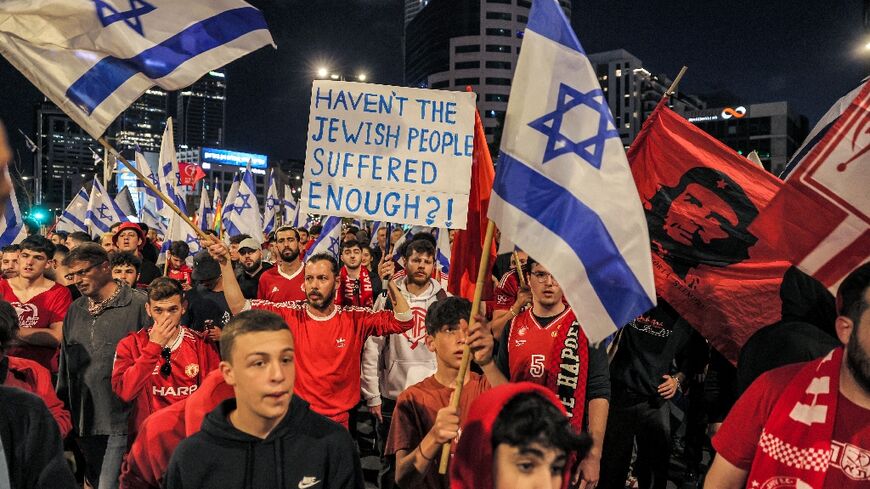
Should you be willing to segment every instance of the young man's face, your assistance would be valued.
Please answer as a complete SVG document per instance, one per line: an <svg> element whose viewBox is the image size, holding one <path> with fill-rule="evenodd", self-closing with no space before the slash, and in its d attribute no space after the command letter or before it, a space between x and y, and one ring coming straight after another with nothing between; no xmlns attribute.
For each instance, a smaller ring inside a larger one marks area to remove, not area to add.
<svg viewBox="0 0 870 489"><path fill-rule="evenodd" d="M296 234L291 230L287 230L276 233L275 245L281 260L288 263L295 261L299 257L300 243L296 238Z"/></svg>
<svg viewBox="0 0 870 489"><path fill-rule="evenodd" d="M19 275L26 279L35 279L42 276L49 260L44 252L39 252L27 249L22 249L19 254Z"/></svg>
<svg viewBox="0 0 870 489"><path fill-rule="evenodd" d="M172 269L178 269L184 264L184 260L181 259L171 254L168 254L169 264Z"/></svg>
<svg viewBox="0 0 870 489"><path fill-rule="evenodd" d="M372 261L372 257L371 252L368 248L364 248L361 252L361 265L365 267L369 267L371 265Z"/></svg>
<svg viewBox="0 0 870 489"><path fill-rule="evenodd" d="M251 272L259 268L262 260L262 254L261 250L255 249L245 248L240 250L240 260L246 271Z"/></svg>
<svg viewBox="0 0 870 489"><path fill-rule="evenodd" d="M8 279L17 277L19 273L19 252L7 252L2 254L2 259L0 259L0 273L2 273L3 278Z"/></svg>
<svg viewBox="0 0 870 489"><path fill-rule="evenodd" d="M64 240L62 235L58 234L52 234L50 238L51 242L56 245L60 244L64 244Z"/></svg>
<svg viewBox="0 0 870 489"><path fill-rule="evenodd" d="M112 278L126 283L131 287L135 287L138 281L139 273L132 264L120 264L112 267Z"/></svg>
<svg viewBox="0 0 870 489"><path fill-rule="evenodd" d="M385 247L386 241L386 229L382 227L377 230L376 237L378 246L382 249Z"/></svg>
<svg viewBox="0 0 870 489"><path fill-rule="evenodd" d="M117 251L117 249L113 242L112 235L106 235L101 237L101 245L107 253L111 253Z"/></svg>
<svg viewBox="0 0 870 489"><path fill-rule="evenodd" d="M118 250L136 253L138 252L141 241L137 232L131 229L125 229L118 234L117 245Z"/></svg>
<svg viewBox="0 0 870 489"><path fill-rule="evenodd" d="M397 228L392 231L391 236L391 244L395 244L404 234L404 232L401 228Z"/></svg>
<svg viewBox="0 0 870 489"><path fill-rule="evenodd" d="M425 339L427 347L430 351L435 353L439 365L444 365L449 368L459 369L463 354L463 346L466 340L464 333L459 322L455 324L443 326L435 335L427 335Z"/></svg>
<svg viewBox="0 0 870 489"><path fill-rule="evenodd" d="M358 269L361 263L362 257L362 252L361 248L357 246L347 248L343 249L341 255L341 259L343 263L348 269L353 270Z"/></svg>
<svg viewBox="0 0 870 489"><path fill-rule="evenodd" d="M493 473L494 489L557 489L561 488L567 461L566 453L559 449L545 447L538 443L533 443L527 446L520 447L502 443L496 447L493 456Z"/></svg>
<svg viewBox="0 0 870 489"><path fill-rule="evenodd" d="M563 293L559 285L546 268L537 263L532 265L529 278L529 284L534 300L544 306L549 307L561 302Z"/></svg>
<svg viewBox="0 0 870 489"><path fill-rule="evenodd" d="M230 358L221 362L220 367L225 380L234 389L238 409L267 420L277 420L287 413L292 396L295 381L294 344L291 332L287 329L282 331L265 331L248 333L237 336L234 340Z"/></svg>
<svg viewBox="0 0 870 489"><path fill-rule="evenodd" d="M164 299L156 300L150 300L146 303L146 313L157 323L167 321L172 325L177 327L180 323L182 317L186 309L185 305L182 301L181 295L175 295Z"/></svg>
<svg viewBox="0 0 870 489"><path fill-rule="evenodd" d="M428 283L434 269L434 258L431 254L417 252L415 251L406 259L405 263L408 282L412 283L418 286L422 286Z"/></svg>
<svg viewBox="0 0 870 489"><path fill-rule="evenodd" d="M328 308L334 300L335 294L335 286L336 278L331 263L325 260L319 260L306 263L304 272L305 276L305 292L309 305L319 310L324 310Z"/></svg>
<svg viewBox="0 0 870 489"><path fill-rule="evenodd" d="M299 236L299 243L303 245L306 244L309 239L309 234L307 231L303 230L298 230Z"/></svg>

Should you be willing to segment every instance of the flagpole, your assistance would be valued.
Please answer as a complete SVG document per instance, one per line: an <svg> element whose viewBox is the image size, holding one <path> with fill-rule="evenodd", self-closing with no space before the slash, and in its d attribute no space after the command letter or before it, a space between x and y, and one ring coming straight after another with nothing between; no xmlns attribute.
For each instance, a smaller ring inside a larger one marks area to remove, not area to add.
<svg viewBox="0 0 870 489"><path fill-rule="evenodd" d="M207 240L210 238L204 232L194 225L188 216L180 210L174 202L170 199L125 158L113 147L108 142L104 137L97 139L105 149L118 159L141 181L165 203L180 217L190 226L201 239Z"/></svg>
<svg viewBox="0 0 870 489"><path fill-rule="evenodd" d="M468 325L472 324L476 315L479 314L480 306L483 292L488 273L490 252L495 227L495 223L490 218L486 229L481 257ZM458 409L465 378L469 367L471 356L470 348L466 342L463 346L463 354L459 372L457 376L454 391L451 398L450 406ZM451 443L449 442L442 446L442 450L439 471L440 474L446 474L448 465Z"/></svg>
<svg viewBox="0 0 870 489"><path fill-rule="evenodd" d="M663 99L669 97L675 93L678 85L687 70L687 66L683 65L681 69L669 88L668 89L663 96Z"/></svg>
<svg viewBox="0 0 870 489"><path fill-rule="evenodd" d="M515 249L513 253L513 258L517 272L518 276L519 285L521 289L526 287L526 282L521 263L519 259L518 254Z"/></svg>

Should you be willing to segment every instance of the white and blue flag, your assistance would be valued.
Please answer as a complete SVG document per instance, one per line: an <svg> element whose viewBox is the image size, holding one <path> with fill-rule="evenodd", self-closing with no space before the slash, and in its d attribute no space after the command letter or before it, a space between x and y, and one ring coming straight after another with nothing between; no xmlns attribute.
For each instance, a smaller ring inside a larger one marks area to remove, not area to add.
<svg viewBox="0 0 870 489"><path fill-rule="evenodd" d="M137 149L134 155L135 165L138 171L157 188L161 189L161 182L158 173L154 172L142 153ZM146 204L150 204L150 207L157 210L162 210L164 203L145 183L137 178L136 185L141 195L144 195L142 202L143 208Z"/></svg>
<svg viewBox="0 0 870 489"><path fill-rule="evenodd" d="M110 231L111 225L118 222L126 222L129 220L115 202L108 194L95 176L89 197L85 219L85 223L89 230L89 234L94 235L105 233Z"/></svg>
<svg viewBox="0 0 870 489"><path fill-rule="evenodd" d="M239 184L239 174L237 171L233 176L233 181L229 190L221 212L221 222L222 234L229 236L230 222L229 220L233 213L233 207L236 196L238 192Z"/></svg>
<svg viewBox="0 0 870 489"><path fill-rule="evenodd" d="M647 225L621 140L594 70L556 0L537 0L532 6L511 91L488 215L506 237L548 269L559 283L590 341L597 343L655 305L655 292Z"/></svg>
<svg viewBox="0 0 870 489"><path fill-rule="evenodd" d="M274 168L270 173L268 181L268 185L266 198L264 202L264 209L262 233L267 234L277 228L277 220L279 212L281 208L281 201L278 197L277 184L274 178Z"/></svg>
<svg viewBox="0 0 870 489"><path fill-rule="evenodd" d="M401 237L394 243L391 244L393 251L392 259L396 262L401 264L403 263L402 248L405 243L410 241L415 233L414 231L415 227L409 227L405 232L405 234Z"/></svg>
<svg viewBox="0 0 870 489"><path fill-rule="evenodd" d="M449 230L445 228L437 228L435 231L437 244L435 262L437 269L439 270L445 275L449 274L451 255L452 254L449 236Z"/></svg>
<svg viewBox="0 0 870 489"><path fill-rule="evenodd" d="M88 193L84 188L80 188L70 203L60 216L56 228L59 231L64 231L70 233L78 231L89 233L87 224L85 223L89 199Z"/></svg>
<svg viewBox="0 0 870 489"><path fill-rule="evenodd" d="M298 227L299 215L299 209L297 203L293 198L291 188L289 185L285 184L284 189L283 207L284 211L284 225L289 225L294 227Z"/></svg>
<svg viewBox="0 0 870 489"><path fill-rule="evenodd" d="M373 249L377 247L377 236L378 230L382 227L386 226L386 223L382 221L375 221L372 227L371 233L371 237L369 245Z"/></svg>
<svg viewBox="0 0 870 489"><path fill-rule="evenodd" d="M184 211L184 193L182 189L180 173L174 142L173 122L171 116L167 120L161 142L158 164L158 179L160 182L160 189L174 204Z"/></svg>
<svg viewBox="0 0 870 489"><path fill-rule="evenodd" d="M225 214L226 233L230 236L241 234L246 234L259 243L263 243L263 225L255 190L252 171L245 171L237 186L237 190L230 204L229 197Z"/></svg>
<svg viewBox="0 0 870 489"><path fill-rule="evenodd" d="M268 44L274 44L261 12L242 0L41 0L37 2L25 1L6 1L0 11L0 53L46 95L94 138L99 138L122 111L155 84L171 92L190 85L207 73Z"/></svg>
<svg viewBox="0 0 870 489"><path fill-rule="evenodd" d="M337 259L339 258L341 237L342 221L341 217L335 216L330 216L322 222L322 229L320 234L305 256L305 260L314 255L320 253L329 253Z"/></svg>
<svg viewBox="0 0 870 489"><path fill-rule="evenodd" d="M129 217L137 215L132 195L128 186L125 185L122 189L116 196L114 201L123 214Z"/></svg>
<svg viewBox="0 0 870 489"><path fill-rule="evenodd" d="M0 247L18 243L26 237L26 227L24 226L23 217L20 210L15 192L14 185L9 194L5 199L3 215L0 218Z"/></svg>
<svg viewBox="0 0 870 489"><path fill-rule="evenodd" d="M191 255L198 253L201 249L199 238L195 230L180 217L172 212L168 229L161 247L160 254L156 263L165 263L166 254L172 242L177 241L183 241L188 244Z"/></svg>
<svg viewBox="0 0 870 489"><path fill-rule="evenodd" d="M197 216L198 224L199 229L204 231L211 228L211 224L214 220L215 210L210 201L209 203L208 191L205 184L202 184L201 195Z"/></svg>

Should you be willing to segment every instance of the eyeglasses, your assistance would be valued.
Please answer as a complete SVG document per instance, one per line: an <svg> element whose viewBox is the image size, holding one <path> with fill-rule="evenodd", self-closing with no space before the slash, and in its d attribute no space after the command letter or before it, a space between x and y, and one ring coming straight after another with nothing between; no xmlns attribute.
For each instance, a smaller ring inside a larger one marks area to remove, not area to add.
<svg viewBox="0 0 870 489"><path fill-rule="evenodd" d="M104 263L105 263L105 259L104 261L100 261L91 265L91 266L85 268L65 275L64 277L66 281L71 281L75 278L83 278L85 275L96 267Z"/></svg>
<svg viewBox="0 0 870 489"><path fill-rule="evenodd" d="M164 376L169 376L171 373L171 362L170 364L171 349L168 347L164 347L161 351L161 357L163 358L164 362L160 369L160 373Z"/></svg>
<svg viewBox="0 0 870 489"><path fill-rule="evenodd" d="M539 272L531 272L531 276L535 278L537 282L542 284L546 283L551 280L555 281L554 277L548 272L537 271Z"/></svg>

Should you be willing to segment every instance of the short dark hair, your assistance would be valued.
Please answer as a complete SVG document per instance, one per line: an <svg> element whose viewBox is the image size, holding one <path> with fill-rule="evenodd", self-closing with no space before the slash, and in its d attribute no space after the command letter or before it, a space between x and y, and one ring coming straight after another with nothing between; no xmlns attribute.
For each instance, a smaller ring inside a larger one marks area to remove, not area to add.
<svg viewBox="0 0 870 489"><path fill-rule="evenodd" d="M852 272L846 277L838 288L837 297L837 311L840 316L849 317L857 325L860 318L870 305L865 299L866 292L870 286L870 262L867 262Z"/></svg>
<svg viewBox="0 0 870 489"><path fill-rule="evenodd" d="M300 239L299 233L297 229L291 226L287 225L280 227L274 231L275 235L275 239L277 239L277 234L281 232L283 232L292 231L296 237L297 241Z"/></svg>
<svg viewBox="0 0 870 489"><path fill-rule="evenodd" d="M98 244L92 242L88 242L80 245L71 251L64 259L62 265L67 267L76 262L85 262L91 265L95 265L99 263L108 261L109 259L108 253Z"/></svg>
<svg viewBox="0 0 870 489"><path fill-rule="evenodd" d="M340 246L340 250L343 254L343 251L347 249L356 247L361 249L362 247L360 243L356 240L354 239L350 239L352 240L347 240L342 242Z"/></svg>
<svg viewBox="0 0 870 489"><path fill-rule="evenodd" d="M357 233L360 231L358 227L354 226L350 226L345 230L345 234L350 233L356 234Z"/></svg>
<svg viewBox="0 0 870 489"><path fill-rule="evenodd" d="M456 296L451 296L432 303L429 307L425 319L425 323L427 334L433 336L445 326L456 324L463 320L469 320L472 303L464 298Z"/></svg>
<svg viewBox="0 0 870 489"><path fill-rule="evenodd" d="M250 310L239 313L223 328L219 343L221 358L226 361L230 361L233 345L236 338L244 334L259 332L290 330L286 322L278 315L272 312L263 310Z"/></svg>
<svg viewBox="0 0 870 489"><path fill-rule="evenodd" d="M52 234L60 236L64 240L68 237L69 233L65 231L54 231Z"/></svg>
<svg viewBox="0 0 870 489"><path fill-rule="evenodd" d="M20 252L20 248L19 245L15 244L11 244L0 248L0 253L16 253Z"/></svg>
<svg viewBox="0 0 870 489"><path fill-rule="evenodd" d="M328 253L317 253L309 257L305 260L306 264L321 261L326 261L330 263L332 271L337 277L339 273L339 267L338 262L334 256Z"/></svg>
<svg viewBox="0 0 870 489"><path fill-rule="evenodd" d="M39 253L44 253L48 259L53 259L55 249L55 245L47 238L41 235L30 235L20 242L20 250L27 250Z"/></svg>
<svg viewBox="0 0 870 489"><path fill-rule="evenodd" d="M588 435L575 432L566 416L549 400L535 392L524 392L516 395L505 404L493 424L491 441L493 452L500 443L518 447L526 447L537 442L547 448L562 449L565 453L578 452L578 460L582 460L591 446L591 440Z"/></svg>
<svg viewBox="0 0 870 489"><path fill-rule="evenodd" d="M322 231L322 225L318 224L314 225L310 228L309 234L315 234L319 235Z"/></svg>
<svg viewBox="0 0 870 489"><path fill-rule="evenodd" d="M234 235L229 238L229 243L232 244L240 244L244 239L248 239L252 236L243 233L241 234Z"/></svg>
<svg viewBox="0 0 870 489"><path fill-rule="evenodd" d="M53 255L53 259L57 260L62 259L58 257L64 257L68 255L70 251L68 247L62 244L57 244L59 245L55 245L55 251Z"/></svg>
<svg viewBox="0 0 870 489"><path fill-rule="evenodd" d="M188 244L184 241L172 241L169 247L169 253L173 256L182 260L186 260L190 253L190 249Z"/></svg>
<svg viewBox="0 0 870 489"><path fill-rule="evenodd" d="M19 322L17 312L12 305L8 302L0 300L0 352L5 352L9 345L17 336L19 328Z"/></svg>
<svg viewBox="0 0 870 489"><path fill-rule="evenodd" d="M416 238L403 246L403 258L408 259L415 252L434 257L436 253L436 248L434 244L427 239L417 239Z"/></svg>
<svg viewBox="0 0 870 489"><path fill-rule="evenodd" d="M69 234L68 238L81 243L87 243L93 241L92 237L86 233L81 231L76 231Z"/></svg>
<svg viewBox="0 0 870 489"><path fill-rule="evenodd" d="M184 302L184 291L179 281L166 277L157 277L147 286L147 293L149 302L167 299L177 295L180 296L180 300Z"/></svg>
<svg viewBox="0 0 870 489"><path fill-rule="evenodd" d="M309 233L309 230L305 227L300 226L300 227L295 228L298 234L299 231L304 231L305 233Z"/></svg>
<svg viewBox="0 0 870 489"><path fill-rule="evenodd" d="M131 252L116 252L109 255L110 263L110 267L129 265L133 266L138 273L141 268L142 260Z"/></svg>

